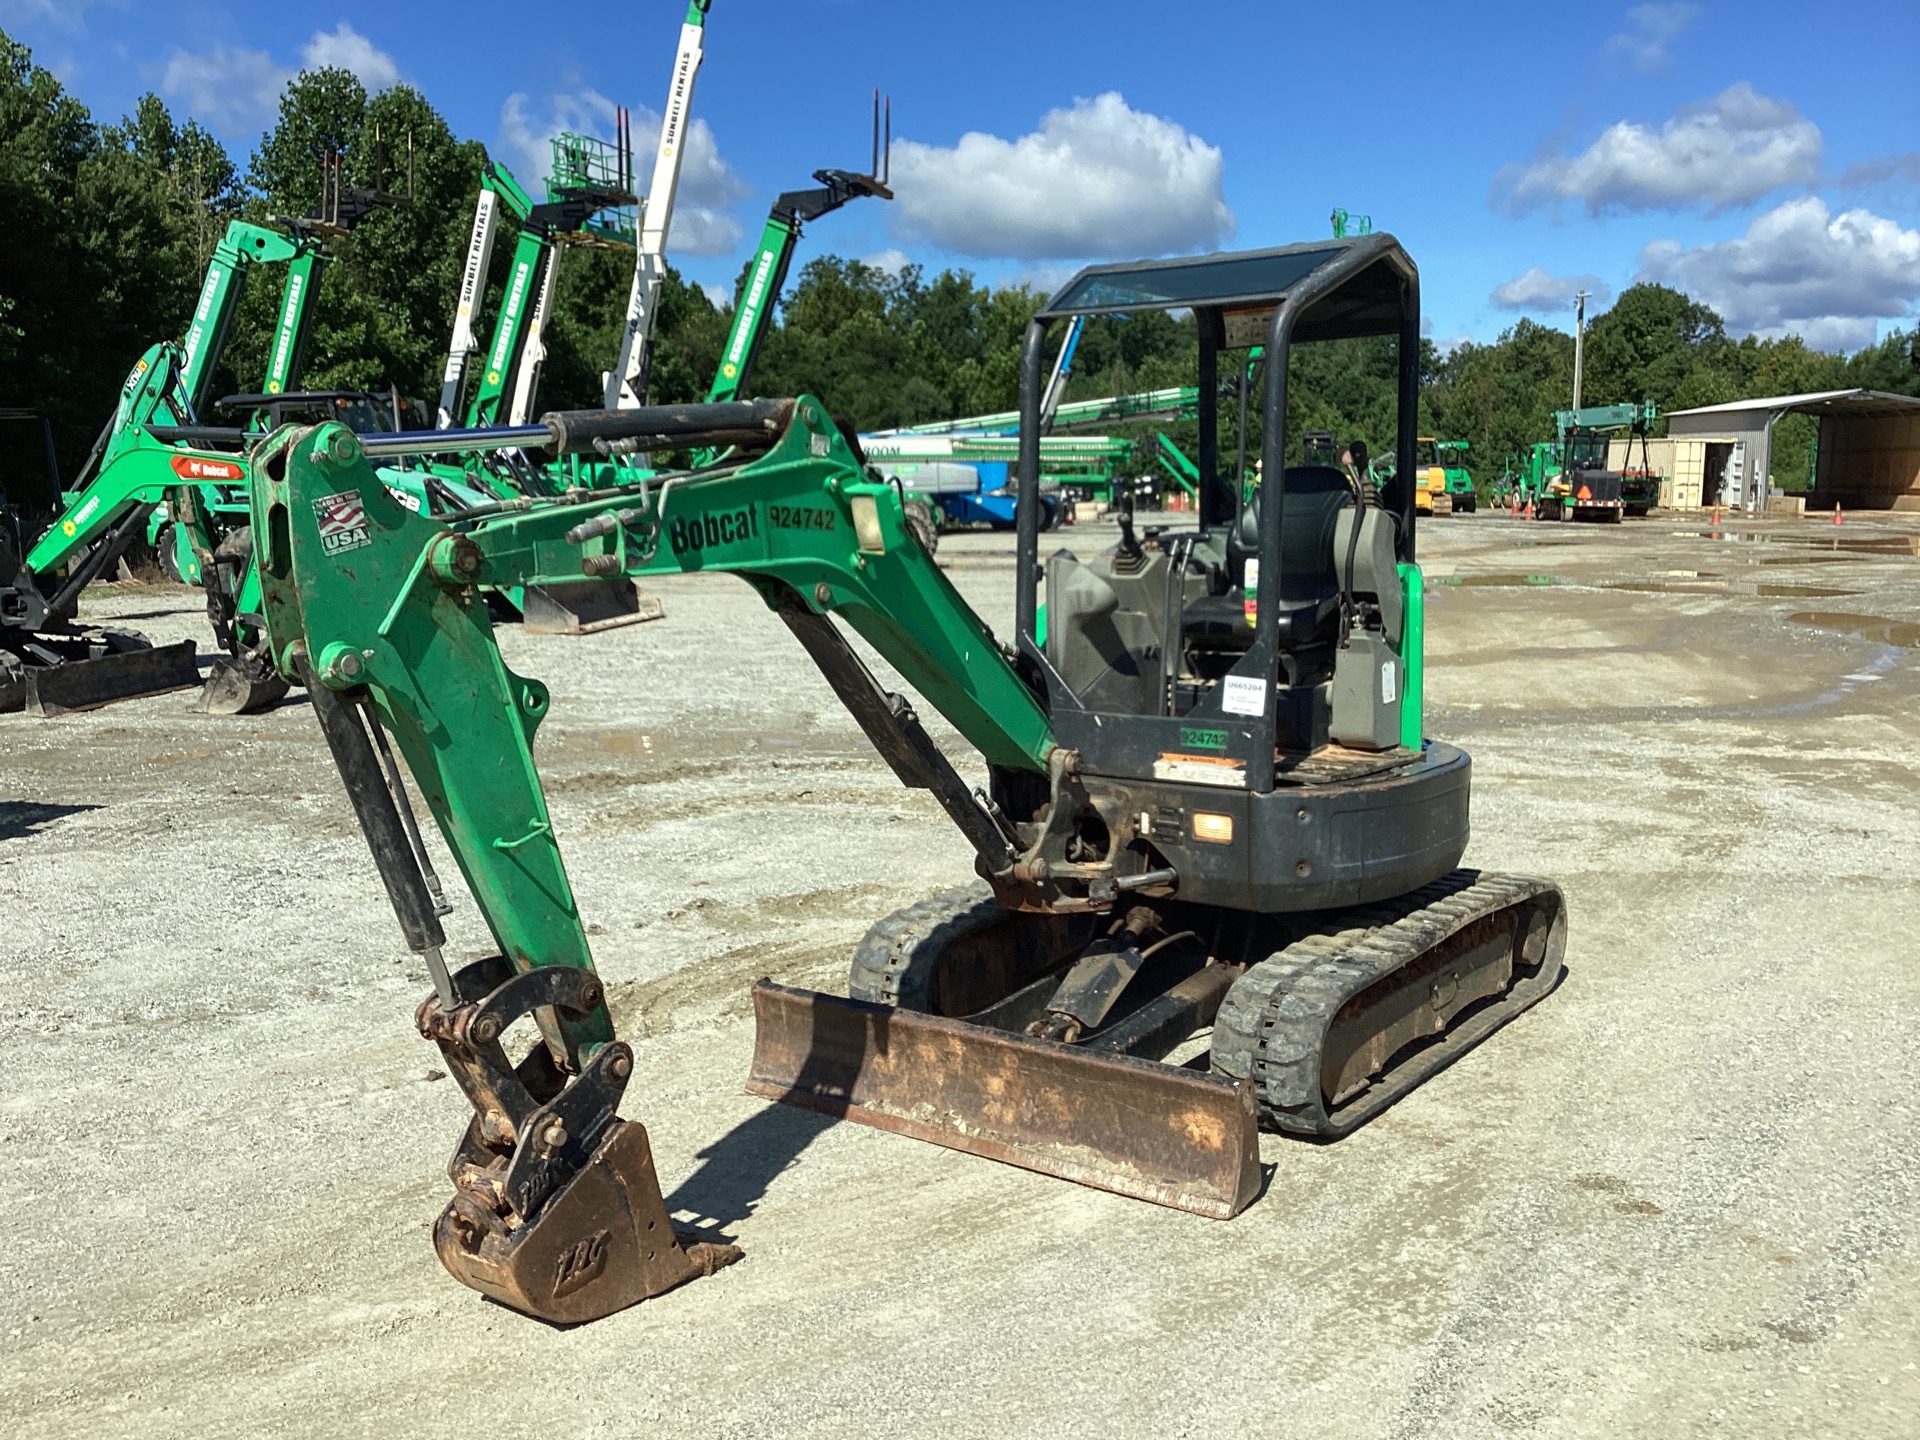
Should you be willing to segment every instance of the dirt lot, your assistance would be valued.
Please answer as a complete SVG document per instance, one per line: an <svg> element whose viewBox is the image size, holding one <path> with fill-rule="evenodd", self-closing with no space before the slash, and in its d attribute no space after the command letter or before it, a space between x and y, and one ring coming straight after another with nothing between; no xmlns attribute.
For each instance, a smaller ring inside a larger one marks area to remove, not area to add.
<svg viewBox="0 0 1920 1440"><path fill-rule="evenodd" d="M1515 1436L1910 1436L1920 1429L1920 1002L1916 696L1920 611L1920 535L1889 524L1735 526L1718 539L1669 516L1602 531L1477 516L1422 527L1431 587L1429 729L1476 755L1474 864L1557 877L1570 897L1569 979L1556 995L1362 1132L1330 1148L1268 1138L1269 1192L1231 1224L1188 1217L745 1097L748 984L759 975L838 990L849 950L872 919L969 876L968 851L927 797L899 789L788 636L739 582L702 576L662 584L666 621L585 641L506 635L508 662L554 689L540 758L599 962L640 1060L627 1108L650 1126L671 1208L738 1238L745 1262L608 1321L563 1333L488 1304L441 1273L427 1237L465 1105L409 1022L426 980L406 954L306 705L237 721L194 716L180 694L55 721L0 717L0 1215L0 1431L32 1436L808 1435ZM1012 613L1010 545L982 535L942 546L955 579L998 628ZM141 587L92 602L161 639L206 634L190 593ZM454 952L479 953L484 929L468 903L453 918ZM1091 550L1111 535L1094 527L1063 538Z"/></svg>

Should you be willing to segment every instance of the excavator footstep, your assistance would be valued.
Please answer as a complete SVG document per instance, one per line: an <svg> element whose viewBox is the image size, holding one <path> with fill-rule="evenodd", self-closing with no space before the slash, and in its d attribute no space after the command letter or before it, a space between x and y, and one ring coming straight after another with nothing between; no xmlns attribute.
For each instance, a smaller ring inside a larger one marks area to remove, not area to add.
<svg viewBox="0 0 1920 1440"><path fill-rule="evenodd" d="M953 1019L781 986L764 979L753 988L757 1033L748 1092L1079 1183L1214 1218L1231 1219L1255 1199L1261 1182L1255 1100L1250 1085L1132 1056L1110 1055Z"/></svg>

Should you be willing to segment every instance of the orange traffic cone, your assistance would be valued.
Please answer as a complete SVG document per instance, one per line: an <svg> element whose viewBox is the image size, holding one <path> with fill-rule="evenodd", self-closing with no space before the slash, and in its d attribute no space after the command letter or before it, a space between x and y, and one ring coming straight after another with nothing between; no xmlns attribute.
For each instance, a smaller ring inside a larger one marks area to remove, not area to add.
<svg viewBox="0 0 1920 1440"><path fill-rule="evenodd" d="M1835 527L1843 524L1842 509L1840 503L1836 502L1833 510L1832 523Z"/></svg>
<svg viewBox="0 0 1920 1440"><path fill-rule="evenodd" d="M1721 512L1717 505L1713 510L1711 523L1714 528L1718 528L1721 523Z"/></svg>

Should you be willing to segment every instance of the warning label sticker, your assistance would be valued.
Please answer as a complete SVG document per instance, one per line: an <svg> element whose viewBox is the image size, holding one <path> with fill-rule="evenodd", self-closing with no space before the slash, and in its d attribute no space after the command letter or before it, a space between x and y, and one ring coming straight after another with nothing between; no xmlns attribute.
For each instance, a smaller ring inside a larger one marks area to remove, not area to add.
<svg viewBox="0 0 1920 1440"><path fill-rule="evenodd" d="M1164 781L1230 787L1244 787L1246 780L1244 762L1224 757L1198 756L1174 752L1162 752L1154 762L1154 779Z"/></svg>
<svg viewBox="0 0 1920 1440"><path fill-rule="evenodd" d="M331 557L372 543L360 493L351 490L321 497L313 502L316 521L323 549Z"/></svg>

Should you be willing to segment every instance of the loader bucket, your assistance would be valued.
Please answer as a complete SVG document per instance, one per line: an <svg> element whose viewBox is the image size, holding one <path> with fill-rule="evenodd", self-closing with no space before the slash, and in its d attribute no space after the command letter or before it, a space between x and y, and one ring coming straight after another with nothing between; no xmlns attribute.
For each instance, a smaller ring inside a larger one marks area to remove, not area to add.
<svg viewBox="0 0 1920 1440"><path fill-rule="evenodd" d="M1191 1070L1125 1055L1110 1055L961 1021L761 982L753 990L757 1028L748 1092L1053 1176L1213 1218L1230 1219L1251 1203L1261 1185L1256 1110L1252 1088Z"/></svg>
<svg viewBox="0 0 1920 1440"><path fill-rule="evenodd" d="M170 645L126 650L90 658L68 660L55 666L25 668L20 687L22 706L28 714L44 717L97 708L123 700L159 694L192 687L200 682L193 640ZM2 699L0 708L8 708Z"/></svg>

